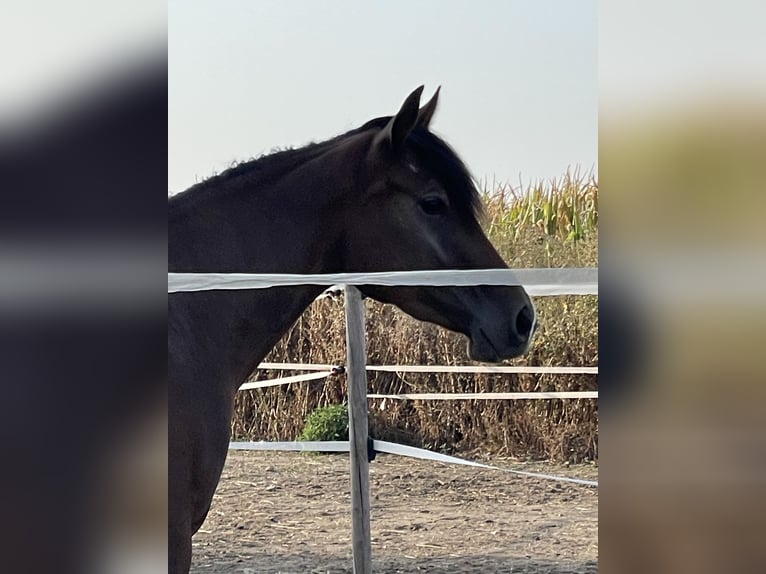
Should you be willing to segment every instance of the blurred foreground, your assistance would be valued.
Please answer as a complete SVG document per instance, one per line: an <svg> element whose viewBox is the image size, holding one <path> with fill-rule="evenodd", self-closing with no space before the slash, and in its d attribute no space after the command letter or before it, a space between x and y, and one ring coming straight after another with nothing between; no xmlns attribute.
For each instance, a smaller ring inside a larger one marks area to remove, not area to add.
<svg viewBox="0 0 766 574"><path fill-rule="evenodd" d="M2 42L12 68L3 71L8 87L0 101L0 380L0 445L2 449L0 551L3 572L77 574L167 571L166 323L166 294L167 69L164 40L140 22L141 2L130 10L101 8L82 1L65 6L9 5ZM154 31L158 27L152 8L144 13Z"/></svg>
<svg viewBox="0 0 766 574"><path fill-rule="evenodd" d="M766 419L764 412L766 369L761 353L766 334L766 240L763 168L766 151L766 85L763 80L763 36L755 31L764 9L755 3L650 3L639 8L620 1L602 9L602 113L600 117L601 239L600 295L601 388L621 389L616 395L601 394L600 568L605 572L667 573L760 572L764 568L766 527ZM652 33L640 26L652 19Z"/></svg>

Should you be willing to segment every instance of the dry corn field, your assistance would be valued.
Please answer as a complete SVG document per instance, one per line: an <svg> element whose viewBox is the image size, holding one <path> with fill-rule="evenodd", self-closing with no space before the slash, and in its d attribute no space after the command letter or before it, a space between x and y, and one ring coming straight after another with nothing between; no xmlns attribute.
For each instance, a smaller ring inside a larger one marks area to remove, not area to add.
<svg viewBox="0 0 766 574"><path fill-rule="evenodd" d="M488 453L525 460L545 460L576 463L598 460L598 405L596 400L482 401L398 401L370 399L370 433L372 437L441 451L468 454ZM510 267L585 267L598 265L598 186L595 178L571 171L559 180L533 185L523 193L505 184L485 189L485 230ZM347 395L345 376L244 392L239 392L231 434L238 440L294 440L301 433L306 416L318 407L342 403ZM432 325L417 322L392 307L366 301L368 364L467 365L464 338ZM529 354L508 364L556 366L598 366L598 298L590 296L536 298L539 322L535 343ZM495 375L370 373L370 393L553 391L598 390L596 375ZM318 299L277 345L266 361L343 364L346 356L343 297ZM258 371L252 379L266 379L298 373L278 371Z"/></svg>

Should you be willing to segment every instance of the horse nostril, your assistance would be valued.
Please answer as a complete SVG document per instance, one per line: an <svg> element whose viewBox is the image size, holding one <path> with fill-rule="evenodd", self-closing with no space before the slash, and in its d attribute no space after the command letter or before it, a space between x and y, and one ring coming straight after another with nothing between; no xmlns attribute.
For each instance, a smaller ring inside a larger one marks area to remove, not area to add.
<svg viewBox="0 0 766 574"><path fill-rule="evenodd" d="M526 305L518 312L516 319L516 331L521 337L528 338L531 336L534 325L535 315L531 305Z"/></svg>

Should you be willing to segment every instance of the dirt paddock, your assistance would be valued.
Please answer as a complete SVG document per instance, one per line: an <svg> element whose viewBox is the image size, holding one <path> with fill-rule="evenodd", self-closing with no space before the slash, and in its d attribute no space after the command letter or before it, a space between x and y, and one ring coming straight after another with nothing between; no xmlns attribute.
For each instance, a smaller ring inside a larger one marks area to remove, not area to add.
<svg viewBox="0 0 766 574"><path fill-rule="evenodd" d="M597 490L589 487L517 476L506 473L404 458L393 455L379 455L370 465L373 569L383 573L496 573L597 573ZM311 456L295 453L234 451L230 454L207 521L194 538L193 574L352 573L348 455ZM564 468L550 465L507 463L494 459L496 465L596 480L597 469L589 466Z"/></svg>

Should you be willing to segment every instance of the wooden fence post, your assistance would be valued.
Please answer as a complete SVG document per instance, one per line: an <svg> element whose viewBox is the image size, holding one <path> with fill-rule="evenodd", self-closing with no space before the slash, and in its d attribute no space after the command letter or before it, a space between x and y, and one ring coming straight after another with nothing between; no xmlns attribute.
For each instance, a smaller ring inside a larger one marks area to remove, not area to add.
<svg viewBox="0 0 766 574"><path fill-rule="evenodd" d="M345 304L349 409L349 431L352 519L352 542L354 574L371 574L370 501L368 447L368 412L364 307L360 292L355 286L345 286Z"/></svg>

